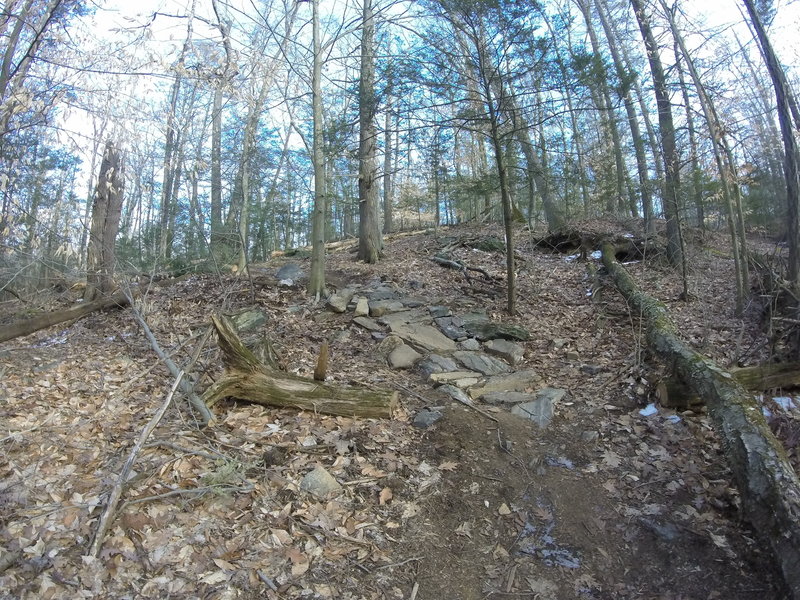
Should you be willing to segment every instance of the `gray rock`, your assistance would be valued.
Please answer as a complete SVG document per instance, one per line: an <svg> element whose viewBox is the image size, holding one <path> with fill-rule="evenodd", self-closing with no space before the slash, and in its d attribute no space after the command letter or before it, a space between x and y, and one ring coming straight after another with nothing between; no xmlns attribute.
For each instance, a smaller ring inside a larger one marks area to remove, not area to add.
<svg viewBox="0 0 800 600"><path fill-rule="evenodd" d="M588 443L596 442L599 438L599 432L594 430L586 430L581 433L581 440Z"/></svg>
<svg viewBox="0 0 800 600"><path fill-rule="evenodd" d="M524 348L518 344L502 339L494 339L486 342L485 347L486 352L492 355L497 356L505 360L514 366L523 360L524 354Z"/></svg>
<svg viewBox="0 0 800 600"><path fill-rule="evenodd" d="M401 324L417 323L430 324L431 320L429 313L426 309L414 308L416 309L405 309L395 312L385 314L380 320L390 327L394 325Z"/></svg>
<svg viewBox="0 0 800 600"><path fill-rule="evenodd" d="M373 317L381 317L389 313L393 313L406 310L406 308L403 303L397 300L369 300L369 314Z"/></svg>
<svg viewBox="0 0 800 600"><path fill-rule="evenodd" d="M392 368L399 369L408 369L414 366L414 364L422 358L423 356L405 344L401 344L390 353L388 359L389 364Z"/></svg>
<svg viewBox="0 0 800 600"><path fill-rule="evenodd" d="M367 297L359 297L356 303L354 314L356 317L367 316L369 315L369 305Z"/></svg>
<svg viewBox="0 0 800 600"><path fill-rule="evenodd" d="M528 389L536 387L541 384L541 378L535 370L522 370L507 374L494 376L489 378L481 385L474 388L470 389L469 393L474 398L478 398L487 393L498 391L524 391Z"/></svg>
<svg viewBox="0 0 800 600"><path fill-rule="evenodd" d="M431 354L418 363L417 367L423 375L428 376L434 373L449 372L458 370L458 366L453 359L436 354Z"/></svg>
<svg viewBox="0 0 800 600"><path fill-rule="evenodd" d="M317 466L316 468L304 476L300 484L300 489L310 493L316 497L322 499L326 499L340 492L342 487L330 473L321 466Z"/></svg>
<svg viewBox="0 0 800 600"><path fill-rule="evenodd" d="M453 399L462 403L471 405L472 401L466 393L461 389L455 386L448 384L446 384L439 387L438 389L449 395Z"/></svg>
<svg viewBox="0 0 800 600"><path fill-rule="evenodd" d="M363 316L353 318L354 323L370 331L377 332L382 332L383 330L381 326L377 322L370 318Z"/></svg>
<svg viewBox="0 0 800 600"><path fill-rule="evenodd" d="M454 372L448 372L434 373L429 376L430 380L435 383L449 383L461 388L468 388L477 384L480 379L480 374L472 371L456 371Z"/></svg>
<svg viewBox="0 0 800 600"><path fill-rule="evenodd" d="M534 422L541 428L547 427L554 416L553 403L546 400L536 400L515 405L511 410L511 413Z"/></svg>
<svg viewBox="0 0 800 600"><path fill-rule="evenodd" d="M481 346L480 342L474 338L468 338L468 339L461 341L459 345L462 350L472 351L476 351L480 350Z"/></svg>
<svg viewBox="0 0 800 600"><path fill-rule="evenodd" d="M230 316L230 318L237 330L241 333L253 331L265 324L267 320L267 314L260 310L253 309L251 310L247 310Z"/></svg>
<svg viewBox="0 0 800 600"><path fill-rule="evenodd" d="M482 402L495 405L513 405L527 402L531 402L537 399L535 395L522 392L508 391L496 391L483 394L480 398Z"/></svg>
<svg viewBox="0 0 800 600"><path fill-rule="evenodd" d="M528 341L530 338L530 333L523 328L512 324L498 323L475 321L465 321L465 327L468 332L482 341L496 339L503 339L523 341Z"/></svg>
<svg viewBox="0 0 800 600"><path fill-rule="evenodd" d="M451 311L449 307L439 305L441 306L430 306L429 309L430 315L434 318L447 317L451 316Z"/></svg>
<svg viewBox="0 0 800 600"><path fill-rule="evenodd" d="M469 370L476 371L488 376L509 372L511 369L508 364L496 358L480 352L464 351L456 351L452 356Z"/></svg>
<svg viewBox="0 0 800 600"><path fill-rule="evenodd" d="M410 308L418 308L423 306L426 304L423 301L415 298L401 298L400 300L405 307Z"/></svg>
<svg viewBox="0 0 800 600"><path fill-rule="evenodd" d="M421 351L447 353L457 350L455 342L445 336L437 329L429 325L402 322L390 324L392 332L402 338L413 347Z"/></svg>
<svg viewBox="0 0 800 600"><path fill-rule="evenodd" d="M328 297L327 306L334 312L341 313L345 312L350 301L354 294L354 290L346 288Z"/></svg>
<svg viewBox="0 0 800 600"><path fill-rule="evenodd" d="M554 404L562 399L566 393L566 390L558 388L543 388L537 392L535 400L515 405L511 410L512 413L535 422L539 427L544 428L548 426L552 419L554 414Z"/></svg>
<svg viewBox="0 0 800 600"><path fill-rule="evenodd" d="M434 319L435 323L446 336L454 340L462 340L468 337L468 333L464 326L464 322L458 317L449 317L439 317Z"/></svg>
<svg viewBox="0 0 800 600"><path fill-rule="evenodd" d="M385 287L380 287L373 291L367 294L370 301L377 301L394 299L398 297L398 293L393 289L383 286Z"/></svg>
<svg viewBox="0 0 800 600"><path fill-rule="evenodd" d="M404 345L402 339L394 335L389 335L383 338L377 348L377 351L380 356L387 357L395 350L401 346Z"/></svg>
<svg viewBox="0 0 800 600"><path fill-rule="evenodd" d="M604 369L602 366L585 364L580 367L581 372L585 373L591 376L597 375L597 374L601 373Z"/></svg>
<svg viewBox="0 0 800 600"><path fill-rule="evenodd" d="M443 417L442 413L436 410L427 408L424 408L417 413L412 421L412 425L422 429L427 428L439 421Z"/></svg>
<svg viewBox="0 0 800 600"><path fill-rule="evenodd" d="M275 277L282 282L288 282L284 285L291 285L304 277L304 273L300 266L294 263L289 263L284 265L276 272Z"/></svg>

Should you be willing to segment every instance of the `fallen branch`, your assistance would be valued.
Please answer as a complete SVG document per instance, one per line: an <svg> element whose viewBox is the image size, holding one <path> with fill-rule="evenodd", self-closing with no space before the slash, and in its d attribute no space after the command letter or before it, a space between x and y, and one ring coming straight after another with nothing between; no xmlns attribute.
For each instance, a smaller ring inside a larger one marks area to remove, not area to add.
<svg viewBox="0 0 800 600"><path fill-rule="evenodd" d="M224 361L227 368L222 377L206 390L202 400L207 406L211 406L222 398L231 397L264 405L295 408L332 415L374 418L391 418L397 399L397 393L389 390L367 389L351 386L335 386L297 376L267 367L243 344L229 319L222 316L212 316L212 321L217 331Z"/></svg>
<svg viewBox="0 0 800 600"><path fill-rule="evenodd" d="M646 325L646 336L649 347L672 367L676 375L706 401L714 427L722 442L730 468L741 497L743 515L771 548L780 565L786 583L794 598L800 599L800 484L781 444L773 435L754 397L728 374L681 341L664 305L640 291L627 271L615 260L613 245L605 244L602 259L618 288L636 314L640 315Z"/></svg>
<svg viewBox="0 0 800 600"><path fill-rule="evenodd" d="M142 431L136 443L132 449L124 465L110 494L104 511L101 517L89 551L90 556L97 557L106 534L116 514L116 508L122 495L122 491L138 455L152 432L161 420L169 406L183 378L184 373L180 371L169 393L159 409Z"/></svg>
<svg viewBox="0 0 800 600"><path fill-rule="evenodd" d="M182 392L186 394L190 404L197 412L200 416L201 424L204 427L214 422L214 416L203 401L195 394L191 382L177 376L182 372L172 360L161 348L158 342L141 314L136 308L130 296L128 296L134 318L142 329L150 343L154 351L167 367L172 375L178 379ZM199 349L196 354L199 354Z"/></svg>

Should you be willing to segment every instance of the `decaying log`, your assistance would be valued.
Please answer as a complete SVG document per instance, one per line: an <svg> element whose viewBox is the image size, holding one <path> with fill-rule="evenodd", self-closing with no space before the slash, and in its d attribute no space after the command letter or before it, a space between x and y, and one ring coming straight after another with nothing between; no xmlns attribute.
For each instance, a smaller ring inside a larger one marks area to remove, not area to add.
<svg viewBox="0 0 800 600"><path fill-rule="evenodd" d="M743 514L766 543L770 545L781 568L785 580L795 599L800 599L800 484L781 444L773 435L754 397L730 375L690 348L681 341L664 305L640 291L629 274L614 258L614 247L607 243L603 248L603 262L634 313L639 314L646 324L647 345L672 367L676 375L705 400L713 425L722 442L730 468L741 497Z"/></svg>
<svg viewBox="0 0 800 600"><path fill-rule="evenodd" d="M204 394L203 401L210 406L224 397L231 397L269 406L288 407L334 415L373 418L391 418L397 402L397 392L388 390L368 389L351 386L334 386L272 369L262 364L254 354L242 343L230 321L222 316L212 316L213 323L217 331L226 371Z"/></svg>
<svg viewBox="0 0 800 600"><path fill-rule="evenodd" d="M0 343L22 336L28 335L50 326L69 321L79 319L95 311L113 307L121 307L129 304L125 292L119 292L113 295L99 298L93 301L81 303L64 310L43 313L27 319L0 326Z"/></svg>
<svg viewBox="0 0 800 600"><path fill-rule="evenodd" d="M796 362L789 363L772 363L731 369L730 373L737 382L745 388L751 391L765 391L773 389L783 389L800 387L800 363ZM659 383L657 393L661 404L668 407L681 408L703 404L703 399L691 390L681 381L671 376Z"/></svg>

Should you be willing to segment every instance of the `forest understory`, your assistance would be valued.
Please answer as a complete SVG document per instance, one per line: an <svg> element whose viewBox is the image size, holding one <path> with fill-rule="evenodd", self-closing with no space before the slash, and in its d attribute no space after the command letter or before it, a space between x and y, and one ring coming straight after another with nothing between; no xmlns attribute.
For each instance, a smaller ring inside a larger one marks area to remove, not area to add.
<svg viewBox="0 0 800 600"><path fill-rule="evenodd" d="M327 280L333 289L387 287L425 307L446 306L457 314L484 310L492 321L518 325L531 333L515 371L534 370L539 387L564 390L545 429L501 407L478 403L480 412L452 400L416 370L392 369L379 351L379 337L353 322L353 311L335 313L307 296L302 285L281 285L274 273L290 262L307 271L307 260L281 256L250 268L251 277L193 275L171 285L151 288L135 302L161 345L178 365L199 357L191 373L202 390L224 371L218 347L204 336L213 315L257 308L268 316L263 328L286 371L311 378L322 342L330 343L329 383L393 389L401 400L393 419L338 417L227 400L213 407L217 423L200 429L180 394L147 443L124 489L121 509L95 559L87 554L108 494L134 442L171 389L174 380L126 308L99 313L0 344L0 598L43 598L494 599L779 599L788 597L771 552L745 523L722 449L703 407L679 412L657 404L656 389L667 371L645 348L642 329L593 256L563 255L538 245L532 232L518 230L518 315L505 314L505 253L470 248L471 240L504 237L500 226L458 227L387 238L384 261L371 265L357 262L348 245L341 245L327 257ZM694 235L688 248L690 302L681 301L682 278L657 255L625 266L644 290L667 304L685 342L724 368L757 364L770 358L763 303L755 293L742 317L734 317L733 263L723 234ZM798 412L768 395L765 401L797 470ZM322 499L307 491L304 477L320 466L341 486L336 494ZM484 271L493 279L471 278L430 260L445 247L454 259ZM443 418L425 429L411 423L424 408L439 410ZM618 223L583 223L583 232L627 234ZM752 238L749 246L764 254L780 252L772 241ZM73 291L52 298L48 308L62 308L78 299ZM5 302L2 314L20 314L26 307Z"/></svg>

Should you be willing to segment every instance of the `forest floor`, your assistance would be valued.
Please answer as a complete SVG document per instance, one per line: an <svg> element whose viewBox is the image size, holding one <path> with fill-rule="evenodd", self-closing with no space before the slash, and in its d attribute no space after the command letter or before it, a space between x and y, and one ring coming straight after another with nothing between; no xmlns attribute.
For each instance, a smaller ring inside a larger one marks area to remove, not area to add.
<svg viewBox="0 0 800 600"><path fill-rule="evenodd" d="M283 257L253 268L253 277L196 275L167 287L155 287L137 304L161 344L179 364L194 353L212 314L257 306L269 316L265 328L288 371L311 377L321 341L331 340L330 381L397 389L401 404L393 420L336 417L229 401L214 406L217 424L199 430L182 398L176 400L139 457L124 492L124 504L96 559L86 555L107 495L140 433L174 383L127 309L103 312L0 345L0 598L252 598L472 600L483 599L776 599L786 597L772 555L740 518L739 501L718 440L705 412L645 411L663 369L644 348L641 328L615 290L590 276L587 262L537 248L530 233L519 232L518 316L506 315L504 283L471 285L461 273L430 261L443 246L454 248L452 256L503 280L506 266L503 252L481 252L453 242L490 235L502 237L501 229L461 227L389 239L379 265L359 264L346 246L328 256L328 280L339 287L380 282L430 305L444 305L459 311L482 309L494 320L524 326L532 335L518 369L535 369L543 386L567 390L546 429L489 404L480 407L495 420L450 399L414 370L392 370L377 351L378 340L353 322L353 312L335 314L306 296L301 286L280 286L273 274L290 261L307 270L305 260ZM666 302L685 340L724 367L759 363L768 351L759 307L753 304L741 319L733 316L732 264L723 235L711 234L689 246L692 302L679 301L681 277L655 259L627 266L645 290ZM301 488L303 476L320 464L343 486L337 496L322 501ZM195 368L203 388L222 372L220 353L211 339ZM429 428L415 428L410 421L424 407L438 407L444 417Z"/></svg>

